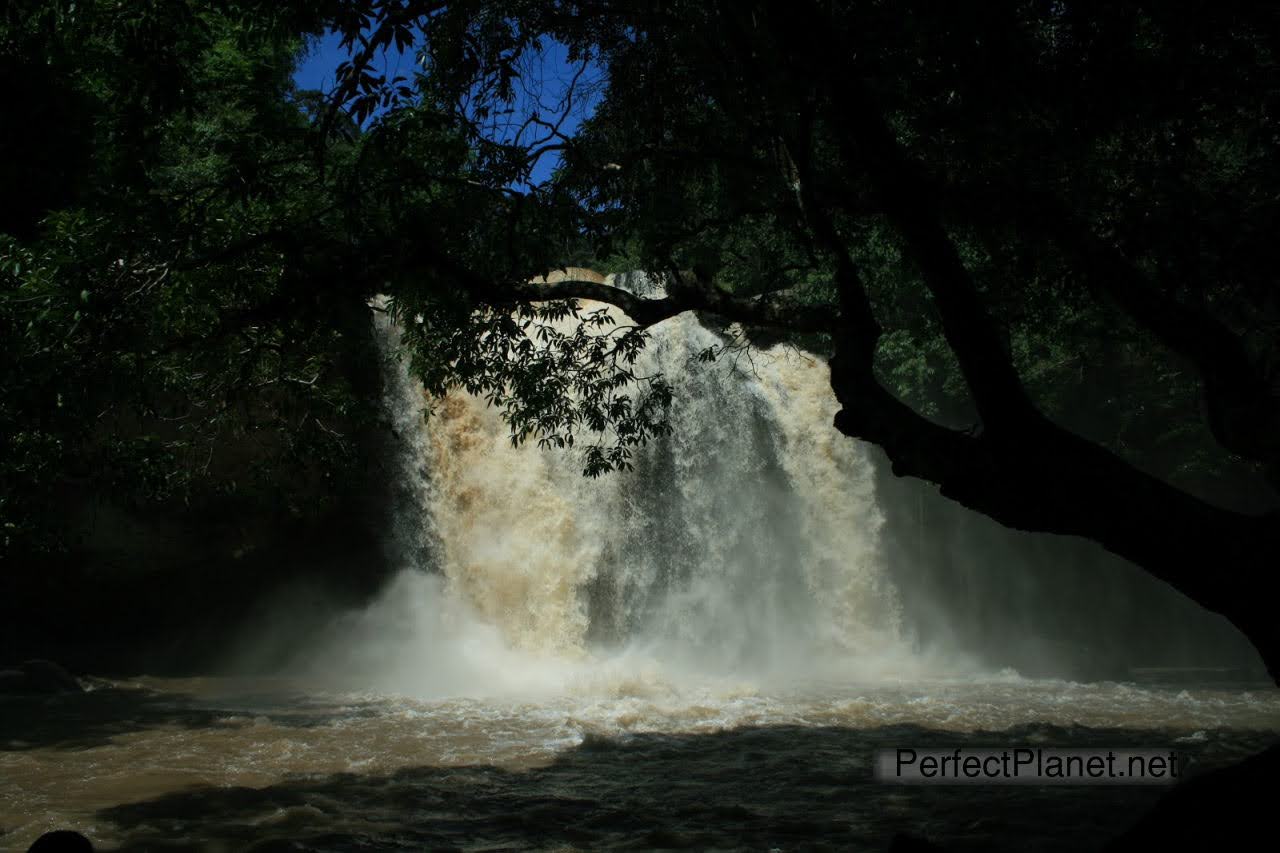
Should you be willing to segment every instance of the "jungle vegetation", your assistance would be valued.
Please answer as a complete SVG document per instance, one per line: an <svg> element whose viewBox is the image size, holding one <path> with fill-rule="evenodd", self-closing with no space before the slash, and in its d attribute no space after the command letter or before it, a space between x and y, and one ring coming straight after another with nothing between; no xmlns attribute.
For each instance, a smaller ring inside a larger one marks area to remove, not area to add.
<svg viewBox="0 0 1280 853"><path fill-rule="evenodd" d="M462 385L503 409L516 440L580 453L585 475L619 475L635 446L663 435L673 391L661 377L636 377L633 364L654 323L688 310L723 329L725 345L704 357L784 339L830 355L841 412L832 428L882 447L895 474L934 483L945 496L1014 528L1089 537L1233 620L1278 671L1274 572L1280 552L1280 291L1274 279L1280 248L1280 11L1236 0L1184 4L893 0L614 3L607 0L352 0L345 2L14 0L0 18L0 66L14 85L0 106L0 553L15 564L73 548L68 507L90 494L144 508L285 504L310 509L338 499L363 468L364 436L380 416L368 337L371 297L385 293L406 331L407 358L432 392ZM317 37L337 31L349 52L328 92L298 91L292 73ZM539 275L571 266L648 271L667 285L653 300L584 277L537 284ZM604 314L584 312L584 332L556 331L581 299L615 304L635 322L613 329ZM412 57L393 74L387 55Z"/></svg>

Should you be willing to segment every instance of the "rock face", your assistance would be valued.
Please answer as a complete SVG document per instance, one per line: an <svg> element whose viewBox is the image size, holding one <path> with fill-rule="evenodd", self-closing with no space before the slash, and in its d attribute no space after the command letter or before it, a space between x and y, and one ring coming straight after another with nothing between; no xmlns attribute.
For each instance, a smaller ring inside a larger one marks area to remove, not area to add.
<svg viewBox="0 0 1280 853"><path fill-rule="evenodd" d="M77 692L83 692L83 688L75 677L64 668L50 660L34 659L22 663L19 667L0 669L0 694L29 693L43 694Z"/></svg>

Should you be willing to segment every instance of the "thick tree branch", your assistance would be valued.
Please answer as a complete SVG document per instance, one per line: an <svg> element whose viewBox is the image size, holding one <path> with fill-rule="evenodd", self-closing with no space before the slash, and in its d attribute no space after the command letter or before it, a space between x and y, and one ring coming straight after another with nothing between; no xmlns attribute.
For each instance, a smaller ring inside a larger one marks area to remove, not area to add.
<svg viewBox="0 0 1280 853"><path fill-rule="evenodd" d="M1042 419L1025 391L1005 347L973 281L939 219L915 167L902 150L879 108L867 94L844 45L840 44L827 13L814 2L769 2L767 21L733 7L726 7L729 29L743 44L739 51L747 66L752 68L773 114L787 117L795 112L794 102L803 103L817 83L817 97L834 107L823 112L847 168L867 175L879 205L904 238L909 252L938 308L946 339L956 358L987 430L1019 430ZM794 65L797 57L800 65L786 88L756 68L763 60L779 67ZM775 44L774 56L762 55L760 44ZM751 40L767 29L772 38ZM825 236L828 247L839 239Z"/></svg>
<svg viewBox="0 0 1280 853"><path fill-rule="evenodd" d="M649 326L687 311L705 312L743 325L769 327L801 332L828 332L834 329L833 315L828 306L803 305L783 298L787 291L782 289L763 296L747 297L737 296L707 282L701 282L690 274L683 274L681 283L668 287L668 294L661 298L644 298L618 287L586 279L566 279L550 284L530 284L511 290L508 299L518 301L547 301L565 299L586 299L614 305L642 326Z"/></svg>
<svg viewBox="0 0 1280 853"><path fill-rule="evenodd" d="M1085 536L1141 566L1206 607L1225 614L1258 646L1274 677L1280 677L1280 629L1270 609L1277 583L1273 563L1280 550L1280 513L1252 516L1217 508L1133 467L1106 449L1074 435L1043 418L1030 403L974 284L934 209L933 200L879 112L861 90L849 68L842 68L827 92L836 107L827 117L847 166L861 166L878 190L879 202L903 237L942 315L946 340L955 353L986 425L983 435L971 436L934 425L888 394L869 372L865 353L849 339L839 337L831 384L843 407L835 422L843 433L878 444L889 454L895 474L916 476L939 485L943 494L1012 528ZM828 39L817 8L806 15L792 4L775 8L768 30L788 47L787 35L823 33L823 43L805 46L821 58L845 55ZM805 213L820 237L841 257L826 217L811 209ZM792 82L791 98L800 98L819 69L810 69ZM840 264L846 276L856 272L849 264ZM781 101L771 106L784 115Z"/></svg>
<svg viewBox="0 0 1280 853"><path fill-rule="evenodd" d="M968 217L981 210L982 222L1000 227L1015 227L1061 249L1095 299L1112 303L1152 334L1168 349L1190 362L1203 380L1207 423L1216 441L1226 450L1264 464L1269 481L1280 488L1280 377L1271 376L1263 360L1251 354L1240 336L1206 310L1189 307L1162 289L1120 249L1071 212L1053 194L1012 184L995 186L938 188L948 207L963 210Z"/></svg>
<svg viewBox="0 0 1280 853"><path fill-rule="evenodd" d="M883 118L857 84L848 83L833 92L844 108L834 111L843 118L838 140L847 165L864 164L877 190L881 206L904 239L909 252L937 306L948 345L956 355L962 373L987 430L1020 429L1040 419L1017 374L1009 354L969 272L965 268L953 243L935 212L933 203L912 164L908 161Z"/></svg>
<svg viewBox="0 0 1280 853"><path fill-rule="evenodd" d="M1249 353L1239 335L1205 311L1192 309L1153 285L1120 249L1096 235L1085 223L1077 221L1055 201L1045 200L1038 214L1048 223L1047 234L1077 263L1088 286L1100 297L1114 302L1135 321L1152 332L1166 347L1193 363L1203 379L1208 424L1216 440L1227 450L1267 465L1269 481L1280 486L1280 386Z"/></svg>

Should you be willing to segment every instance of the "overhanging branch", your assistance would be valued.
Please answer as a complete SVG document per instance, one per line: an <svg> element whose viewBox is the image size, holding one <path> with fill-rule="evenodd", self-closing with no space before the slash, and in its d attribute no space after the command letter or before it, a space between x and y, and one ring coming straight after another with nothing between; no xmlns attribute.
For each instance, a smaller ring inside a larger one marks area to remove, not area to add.
<svg viewBox="0 0 1280 853"><path fill-rule="evenodd" d="M708 282L701 281L686 273L680 283L669 288L666 296L659 298L644 298L622 288L586 279L566 279L550 284L528 284L514 290L510 298L517 301L549 301L565 299L586 299L610 304L620 309L639 325L649 326L687 311L705 312L742 325L767 327L802 332L831 332L834 328L833 314L828 306L805 305L785 298L786 289L755 297L738 296Z"/></svg>
<svg viewBox="0 0 1280 853"><path fill-rule="evenodd" d="M1188 306L1160 287L1117 246L1097 233L1085 220L1074 214L1053 194L1015 185L991 187L951 187L939 190L949 205L967 212L984 211L982 221L1004 227L1015 226L1060 249L1095 299L1115 305L1172 352L1189 361L1203 381L1207 422L1214 437L1224 449L1269 466L1268 478L1280 486L1280 385L1268 372L1264 359L1251 354L1240 336L1205 309Z"/></svg>

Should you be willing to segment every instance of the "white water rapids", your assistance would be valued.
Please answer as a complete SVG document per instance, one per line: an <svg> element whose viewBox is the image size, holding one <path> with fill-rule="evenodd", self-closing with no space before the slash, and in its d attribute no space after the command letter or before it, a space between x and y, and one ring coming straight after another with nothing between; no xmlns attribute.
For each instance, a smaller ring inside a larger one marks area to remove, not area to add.
<svg viewBox="0 0 1280 853"><path fill-rule="evenodd" d="M893 832L906 831L979 849L1074 851L1098 846L1153 803L1160 789L1022 789L1015 799L999 788L903 789L871 781L871 753L878 748L1042 745L1176 748L1212 767L1273 743L1280 728L1280 692L1269 685L1078 683L983 671L958 651L924 654L913 643L881 548L882 519L868 451L830 426L836 408L823 359L781 345L704 364L695 355L721 340L689 314L655 326L640 369L665 374L675 389L672 435L638 452L634 471L587 480L572 452L511 446L506 423L465 392L450 393L425 420L426 397L394 355L399 333L382 318L377 331L387 360L386 402L399 440L395 505L388 540L401 568L372 605L339 617L310 640L305 658L283 678L134 679L95 683L86 695L1 702L0 849L22 849L45 830L72 827L117 850L242 850L264 841L309 850L885 849ZM645 280L631 275L617 282L643 293Z"/></svg>
<svg viewBox="0 0 1280 853"><path fill-rule="evenodd" d="M671 435L638 450L634 470L587 480L573 452L513 445L498 413L465 391L450 392L424 420L424 394L398 363L388 371L388 403L404 448L402 472L416 497L401 509L414 517L399 520L405 567L376 605L338 630L321 657L328 666L372 676L379 688L429 698L606 688L610 680L659 682L674 687L724 680L793 686L798 682L920 677L924 664L903 634L897 593L886 574L879 548L880 515L867 451L830 427L836 406L824 360L784 344L710 364L698 362L697 354L724 341L690 313L655 326L637 372L663 374L675 388ZM397 331L384 318L378 328L389 356L397 346ZM643 276L617 277L633 289L648 289Z"/></svg>

